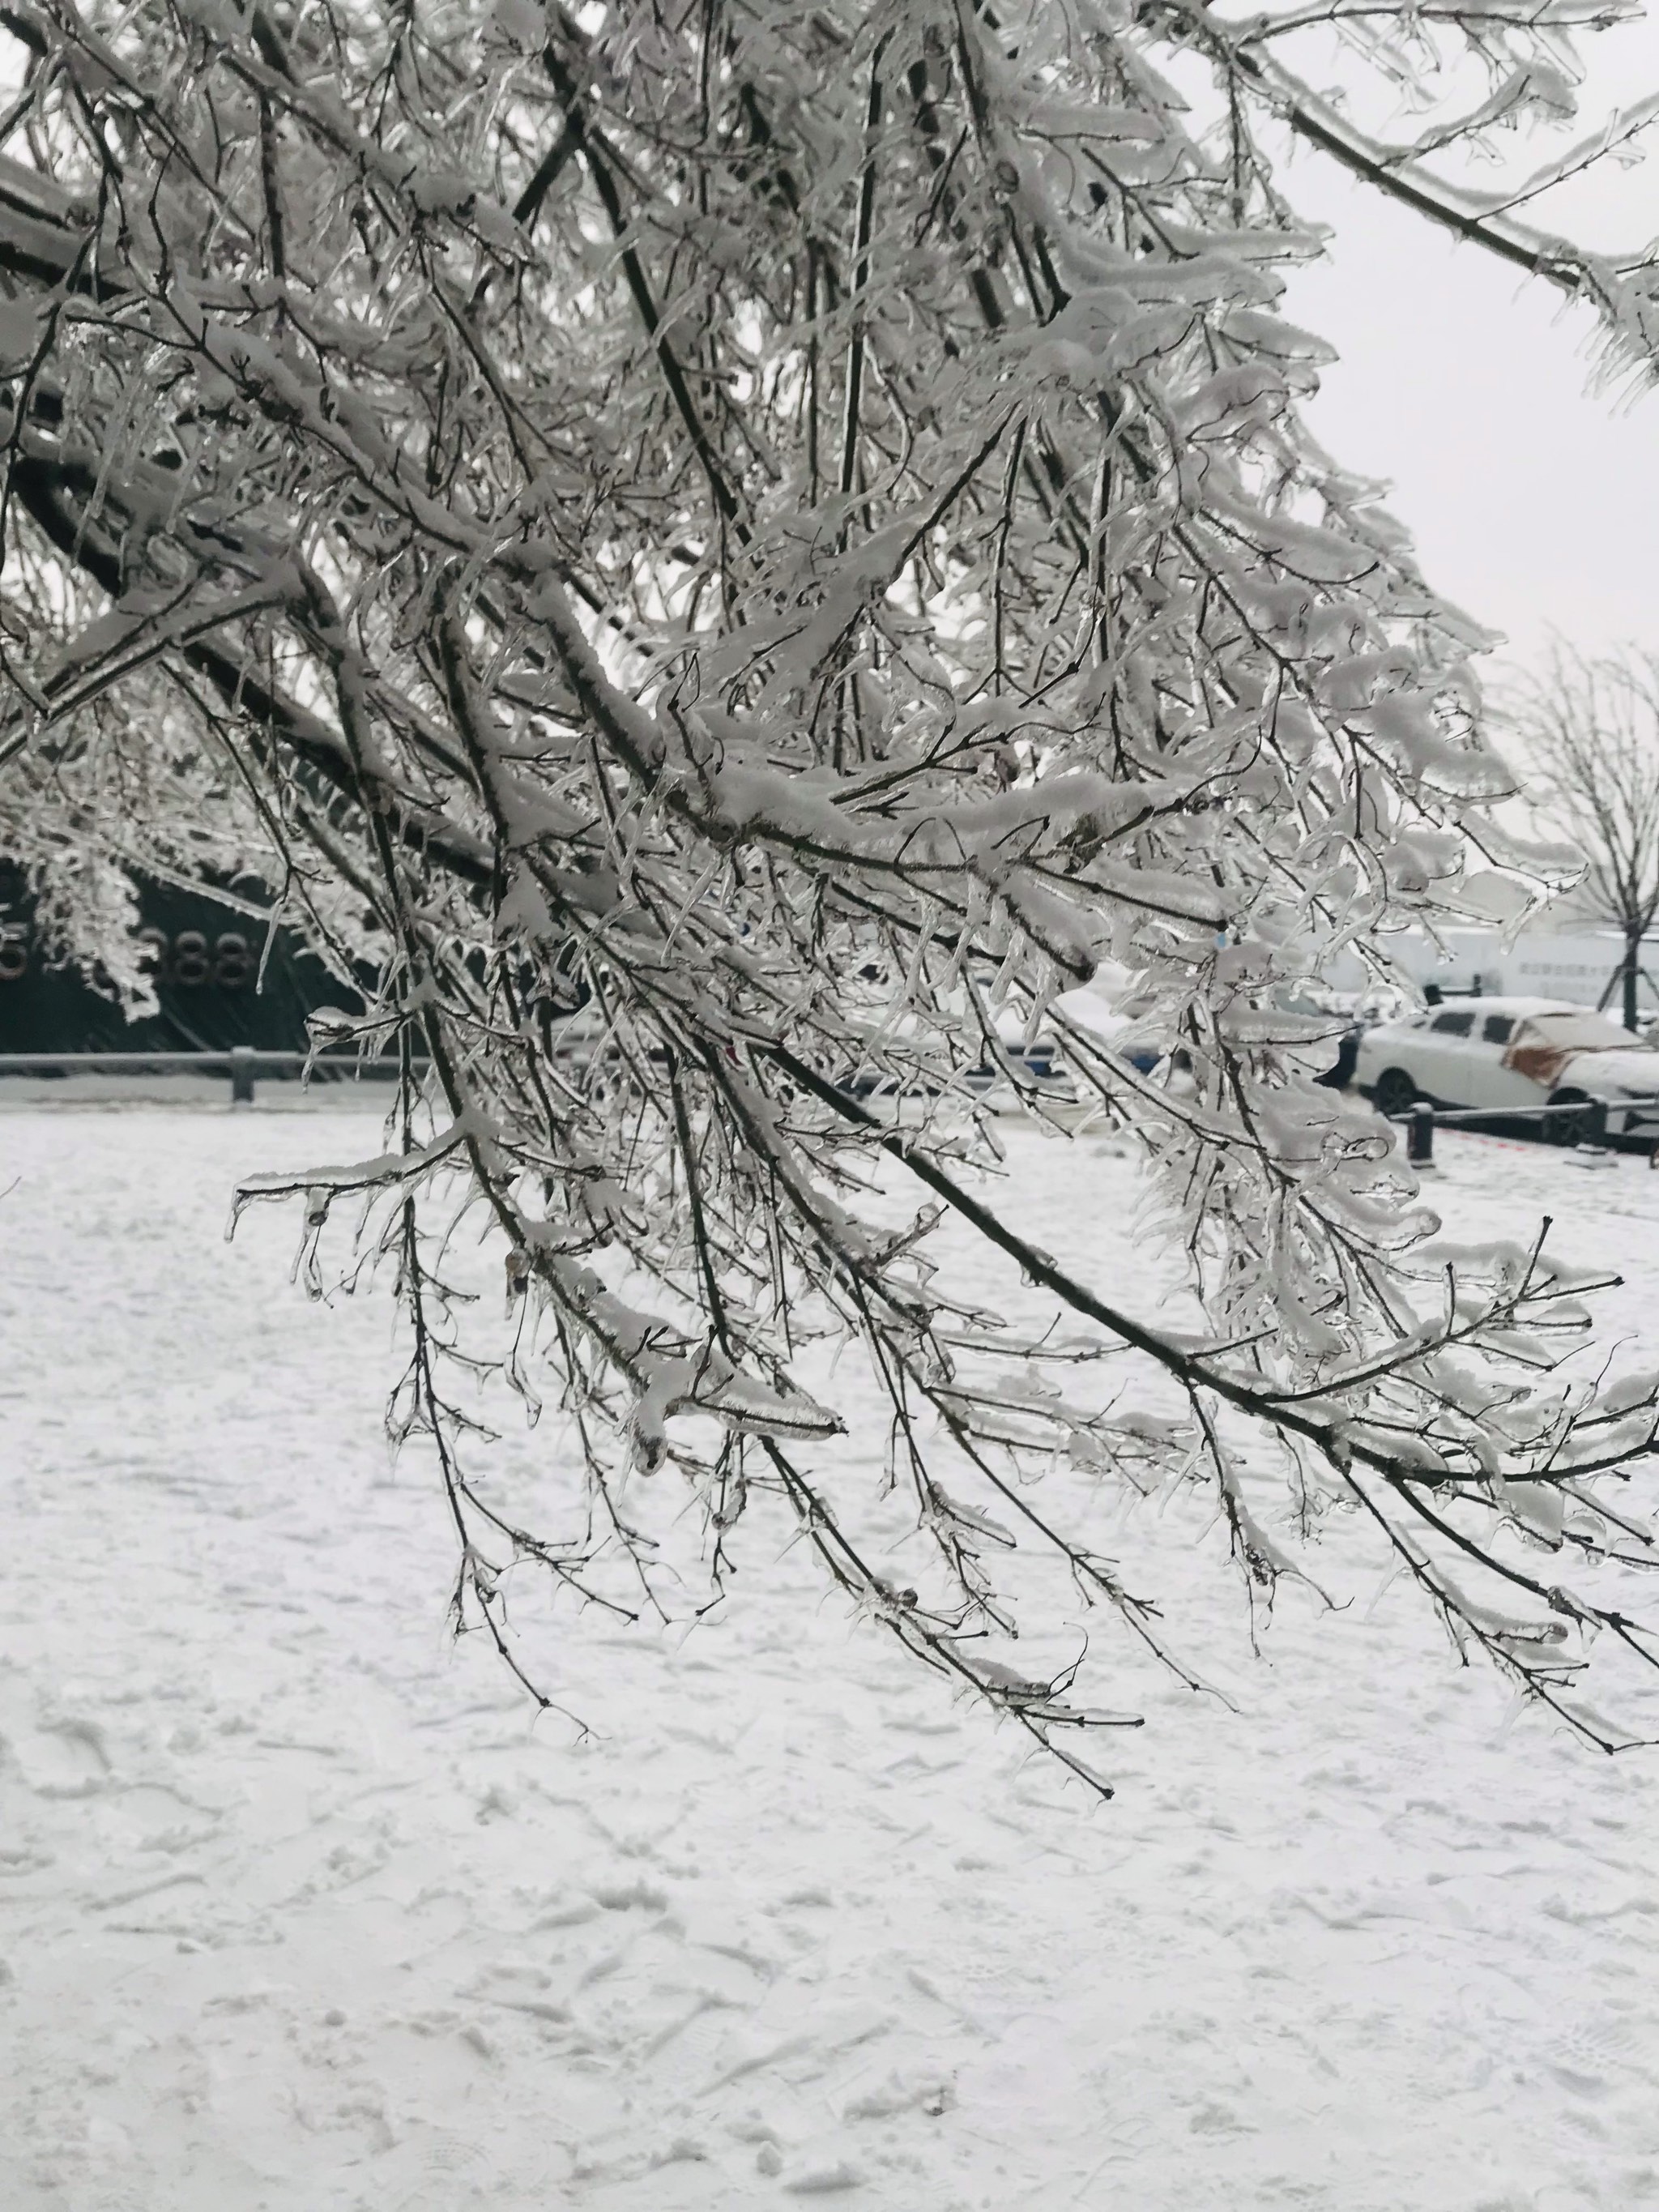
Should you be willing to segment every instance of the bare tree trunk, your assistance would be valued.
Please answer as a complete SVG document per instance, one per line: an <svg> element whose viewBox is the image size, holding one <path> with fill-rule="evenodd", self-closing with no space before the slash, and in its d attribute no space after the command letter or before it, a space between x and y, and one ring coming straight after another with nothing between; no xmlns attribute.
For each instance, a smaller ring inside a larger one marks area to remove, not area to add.
<svg viewBox="0 0 1659 2212"><path fill-rule="evenodd" d="M1623 1006L1622 1016L1624 1027L1633 1035L1638 1029L1638 990L1642 952L1643 933L1639 927L1633 929L1627 925L1622 975Z"/></svg>

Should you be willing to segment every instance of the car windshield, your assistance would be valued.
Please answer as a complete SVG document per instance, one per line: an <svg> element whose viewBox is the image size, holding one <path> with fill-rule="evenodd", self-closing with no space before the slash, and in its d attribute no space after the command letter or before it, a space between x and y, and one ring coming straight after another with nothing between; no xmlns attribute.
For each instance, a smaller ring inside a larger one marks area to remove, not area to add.
<svg viewBox="0 0 1659 2212"><path fill-rule="evenodd" d="M1537 1015L1527 1020L1522 1041L1545 1044L1558 1050L1578 1052L1618 1049L1651 1049L1643 1040L1598 1013L1589 1011Z"/></svg>

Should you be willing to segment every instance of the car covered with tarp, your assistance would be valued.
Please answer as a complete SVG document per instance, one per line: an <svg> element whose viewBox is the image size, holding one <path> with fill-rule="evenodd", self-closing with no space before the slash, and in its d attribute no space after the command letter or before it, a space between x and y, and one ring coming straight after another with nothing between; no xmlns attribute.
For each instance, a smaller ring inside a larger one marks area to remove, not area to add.
<svg viewBox="0 0 1659 2212"><path fill-rule="evenodd" d="M1547 1106L1556 1110L1536 1120L1540 1133L1556 1143L1573 1144L1593 1135L1659 1141L1659 1050L1595 1010L1539 998L1477 997L1441 1003L1405 1019L1377 1024L1360 1036L1356 1058L1355 1083L1389 1118L1400 1118L1422 1104L1504 1117Z"/></svg>

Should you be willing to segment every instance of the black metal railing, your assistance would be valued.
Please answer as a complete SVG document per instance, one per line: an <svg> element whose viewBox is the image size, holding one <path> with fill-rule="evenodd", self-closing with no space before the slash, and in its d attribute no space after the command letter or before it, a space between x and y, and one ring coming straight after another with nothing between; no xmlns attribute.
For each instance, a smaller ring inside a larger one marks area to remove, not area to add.
<svg viewBox="0 0 1659 2212"><path fill-rule="evenodd" d="M101 1074L217 1074L229 1078L233 1103L253 1103L260 1077L300 1077L327 1083L395 1080L399 1065L394 1058L365 1059L339 1048L289 1051L240 1046L223 1050L0 1054L0 1079ZM1588 1099L1531 1107L1453 1109L1419 1103L1385 1118L1407 1130L1407 1161L1416 1168L1432 1167L1434 1127L1547 1121L1556 1117L1577 1116L1585 1134L1574 1141L1601 1148L1608 1144L1608 1101ZM1652 1165L1659 1166L1659 1096L1613 1101L1615 1110L1654 1117ZM964 1080L971 1090L975 1076L990 1080L999 1071L974 1069ZM582 1047L573 1038L562 1052L578 1054ZM414 1064L423 1073L430 1064L422 1058Z"/></svg>
<svg viewBox="0 0 1659 2212"><path fill-rule="evenodd" d="M229 1078L233 1103L252 1103L258 1079L303 1077L307 1083L391 1082L399 1075L399 1060L394 1056L363 1057L348 1045L331 1044L308 1052L237 1046L224 1049L150 1050L64 1053L0 1053L0 1080L9 1078L68 1077L76 1075L214 1074ZM585 1035L559 1042L554 1049L560 1059L581 1059L592 1047ZM415 1072L425 1074L431 1064L424 1055L416 1055L412 1063Z"/></svg>
<svg viewBox="0 0 1659 2212"><path fill-rule="evenodd" d="M1576 1116L1585 1133L1573 1141L1590 1148L1605 1148L1610 1140L1607 1122L1609 1108L1638 1116L1651 1115L1656 1124L1649 1139L1656 1147L1651 1164L1659 1165L1659 1097L1622 1098L1615 1102L1589 1098L1539 1106L1476 1109L1444 1109L1422 1103L1386 1118L1407 1129L1407 1158L1415 1167L1433 1167L1433 1134L1436 1126L1464 1126L1522 1121L1546 1123L1555 1117Z"/></svg>
<svg viewBox="0 0 1659 2212"><path fill-rule="evenodd" d="M229 1076L233 1102L252 1103L259 1076L293 1076L306 1073L331 1083L349 1080L394 1079L398 1070L396 1060L378 1061L247 1047L235 1047L222 1051L0 1054L0 1078L117 1074L216 1074Z"/></svg>

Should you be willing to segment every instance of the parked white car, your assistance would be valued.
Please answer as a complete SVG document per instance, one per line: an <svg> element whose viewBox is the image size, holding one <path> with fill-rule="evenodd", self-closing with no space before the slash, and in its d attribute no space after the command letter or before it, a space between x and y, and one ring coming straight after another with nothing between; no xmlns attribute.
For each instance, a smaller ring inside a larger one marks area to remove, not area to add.
<svg viewBox="0 0 1659 2212"><path fill-rule="evenodd" d="M1659 1140L1659 1052L1595 1011L1541 998L1467 998L1434 1006L1409 1019L1378 1024L1359 1037L1354 1080L1385 1115L1401 1116L1419 1103L1502 1115L1533 1106L1583 1107L1583 1113L1559 1112L1537 1125L1550 1141L1571 1145L1595 1133L1604 1111L1606 1135Z"/></svg>

